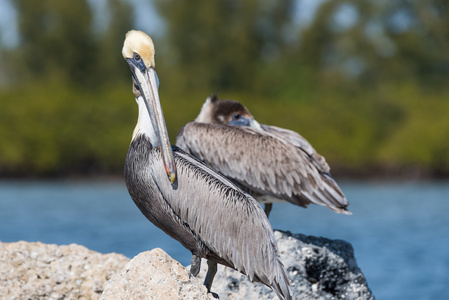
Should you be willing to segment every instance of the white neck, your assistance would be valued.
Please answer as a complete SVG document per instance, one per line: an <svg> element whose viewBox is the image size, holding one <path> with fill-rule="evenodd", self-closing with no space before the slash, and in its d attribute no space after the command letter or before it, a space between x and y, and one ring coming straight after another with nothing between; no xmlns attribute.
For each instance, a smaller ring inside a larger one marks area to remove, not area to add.
<svg viewBox="0 0 449 300"><path fill-rule="evenodd" d="M200 113L195 120L195 122L204 123L212 123L212 117L211 119L212 113L212 108L211 99L209 98L207 98L201 109Z"/></svg>
<svg viewBox="0 0 449 300"><path fill-rule="evenodd" d="M133 133L132 140L134 140L136 136L140 135L144 135L149 138L153 147L158 146L159 142L156 132L154 128L148 111L142 96L141 96L136 99L139 113L137 123Z"/></svg>

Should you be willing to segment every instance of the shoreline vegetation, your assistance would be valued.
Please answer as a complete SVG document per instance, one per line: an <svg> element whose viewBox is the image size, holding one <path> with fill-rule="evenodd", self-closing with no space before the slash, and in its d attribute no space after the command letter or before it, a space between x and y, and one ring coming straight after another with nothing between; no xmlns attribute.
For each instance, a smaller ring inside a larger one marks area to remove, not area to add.
<svg viewBox="0 0 449 300"><path fill-rule="evenodd" d="M405 94L396 96L398 101L382 102L377 100L379 93L364 94L364 102L357 94L350 98L326 91L302 94L294 99L287 97L270 98L256 93L223 92L219 94L220 98L234 99L243 103L250 109L259 122L291 129L303 135L328 162L334 178L377 179L387 178L410 179L448 179L449 172L449 147L445 141L449 133L449 120L445 115L449 108L449 102L441 98L421 100L425 93L415 88ZM135 123L136 110L133 104L133 96L127 84L101 88L97 90L81 90L69 85L43 83L28 86L20 90L0 91L0 100L5 101L0 114L0 178L50 178L69 177L120 176ZM196 117L204 101L211 93L205 92L188 95L171 92L168 85L160 88L162 104L172 144L176 142L176 134L182 126ZM389 120L391 114L401 117Z"/></svg>
<svg viewBox="0 0 449 300"><path fill-rule="evenodd" d="M335 178L365 179L449 179L449 145L445 142L449 132L449 120L446 115L449 110L449 92L433 97L415 88L395 97L391 92L387 94L396 101L381 101L379 92L373 91L357 96L349 97L330 92L330 88L325 91L309 91L307 95L302 94L294 99L287 97L269 97L256 93L228 92L218 93L221 99L234 99L243 103L250 109L259 122L293 130L304 136L318 152L325 157ZM120 176L123 171L123 166L134 126L137 112L133 104L133 96L128 85L124 84L92 90L85 90L65 84L53 84L43 83L26 86L19 90L0 91L0 100L5 102L0 113L0 178L55 178ZM162 104L172 144L176 143L176 135L182 126L196 117L210 92L183 94L170 91L170 85L160 87Z"/></svg>
<svg viewBox="0 0 449 300"><path fill-rule="evenodd" d="M382 169L376 168L365 172L356 172L352 170L336 169L331 170L332 177L339 183L347 181L354 182L360 181L377 182L424 182L428 181L437 182L444 182L449 181L449 174L434 174L432 170L427 170L415 168L393 169ZM19 182L22 181L54 181L81 182L85 181L98 182L115 182L124 181L124 177L120 172L112 173L103 173L94 171L92 172L82 173L52 174L48 175L34 174L0 173L0 181L6 182L11 181Z"/></svg>
<svg viewBox="0 0 449 300"><path fill-rule="evenodd" d="M449 46L449 10L439 0L378 3L374 1L324 1L306 25L296 13L296 1L253 1L250 5L236 0L222 0L205 4L196 0L184 4L171 1L154 1L155 10L164 23L164 30L154 29L158 72L162 105L172 145L182 126L196 117L207 97L217 91L219 99L234 99L247 106L259 123L287 128L302 134L327 161L335 178L374 179L449 179L449 85L449 57L446 50ZM71 5L55 0L44 0L38 5L31 5L25 0L10 0L17 15L18 44L12 46L0 45L0 178L67 178L121 175L137 113L129 81L131 75L120 54L125 33L134 27L134 7L127 1L117 0L106 1L105 8L109 13L102 26L97 25L99 17L87 0L81 0Z"/></svg>
<svg viewBox="0 0 449 300"><path fill-rule="evenodd" d="M422 93L411 91L407 95L398 97L409 101L398 101L387 104L378 101L375 93L361 102L359 97L348 99L337 94L318 93L300 96L296 102L286 98L269 99L263 95L228 92L220 93L219 98L240 100L251 110L258 122L286 128L296 131L305 137L319 153L325 157L331 168L332 175L337 179L449 179L449 147L444 139L449 135L449 120L444 116L449 109L449 102L440 98L427 105L434 113L429 115L420 105ZM0 99L7 101L0 111L0 138L3 142L0 147L0 178L63 178L120 176L135 123L136 110L132 104L133 96L128 85L124 84L109 88L105 87L96 91L84 91L62 84L56 85L43 84L30 86L19 91L0 91ZM211 93L189 95L177 94L162 86L160 94L172 145L176 143L176 134L182 126L196 117L204 101ZM400 119L388 120L389 114L401 115ZM414 105L410 105L411 94L415 96Z"/></svg>

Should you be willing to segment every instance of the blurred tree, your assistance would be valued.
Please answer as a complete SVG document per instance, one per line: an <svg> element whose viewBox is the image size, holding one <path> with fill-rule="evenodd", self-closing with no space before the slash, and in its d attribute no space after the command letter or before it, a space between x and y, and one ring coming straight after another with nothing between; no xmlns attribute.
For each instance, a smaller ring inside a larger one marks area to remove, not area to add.
<svg viewBox="0 0 449 300"><path fill-rule="evenodd" d="M31 2L23 0L15 0L14 5L18 12L20 43L18 47L12 50L14 72L20 79L38 79L51 74L57 78L61 78L71 81L83 83L88 82L88 74L93 71L92 63L95 52L95 45L91 29L92 13L86 1L76 1L71 3L55 0L47 0L36 2Z"/></svg>
<svg viewBox="0 0 449 300"><path fill-rule="evenodd" d="M326 2L320 7L312 24L301 32L301 43L298 49L301 59L301 63L309 66L311 70L321 72L332 82L342 77L372 85L381 82L401 80L408 78L424 84L446 86L449 75L449 11L447 1L441 0L423 0L405 1L335 0Z"/></svg>
<svg viewBox="0 0 449 300"><path fill-rule="evenodd" d="M380 165L399 169L412 167L430 170L440 174L448 173L449 150L440 139L449 129L447 122L432 122L438 111L446 115L449 74L449 4L442 0L382 1L360 0L334 0L323 2L310 26L303 28L299 34L299 43L294 56L288 60L295 61L309 72L309 76L313 78L316 91L325 86L327 90L333 91L332 103L325 103L320 111L325 112L331 105L335 106L335 113L324 122L328 124L339 122L336 133L330 135L327 141L336 136L330 146L319 139L316 144L332 154L328 157L354 169L371 169L365 166ZM313 98L318 104L324 100ZM286 76L291 77L294 73L290 71ZM351 167L349 161L356 164Z"/></svg>
<svg viewBox="0 0 449 300"><path fill-rule="evenodd" d="M293 17L295 1L255 0L242 1L234 0L176 2L172 0L157 0L157 5L166 22L167 31L161 42L156 40L158 72L161 79L161 94L164 99L163 106L171 136L183 125L195 117L206 97L215 90L224 98L232 98L245 103L261 122L280 126L300 132L328 159L335 173L346 170L351 174L370 172L374 168L416 168L444 175L449 174L449 148L444 138L449 131L449 124L444 117L447 113L449 94L449 10L445 0L374 1L370 0L329 0L323 2L310 24L299 27ZM17 48L1 50L1 69L16 86L0 91L0 140L5 142L0 144L0 175L48 175L108 172L122 173L123 161L135 118L135 107L129 103L131 99L129 71L120 54L125 32L133 26L130 4L125 0L106 0L107 25L96 28L92 11L87 0L68 2L45 0L36 3L23 0L11 0L18 12L20 42Z"/></svg>
<svg viewBox="0 0 449 300"><path fill-rule="evenodd" d="M10 49L1 49L7 75L12 77L12 88L0 90L0 139L5 142L0 144L0 175L17 175L21 176L71 174L86 174L90 172L102 172L113 171L121 174L129 136L134 120L134 107L128 103L132 98L130 90L129 71L121 56L121 51L124 35L132 27L132 16L129 3L122 0L108 0L105 11L100 12L108 16L108 23L100 30L94 27L92 11L86 0L71 2L52 0L45 0L38 2L15 0L13 3L18 13L20 41L17 47Z"/></svg>
<svg viewBox="0 0 449 300"><path fill-rule="evenodd" d="M129 69L126 63L123 63L123 59L121 54L121 50L123 46L123 42L126 32L133 28L133 18L132 8L129 3L122 0L108 0L109 14L109 26L107 26L105 31L100 33L96 38L98 42L98 48L95 67L97 71L96 78L92 80L98 85L107 84L112 85L119 81L129 83Z"/></svg>
<svg viewBox="0 0 449 300"><path fill-rule="evenodd" d="M448 87L449 75L449 3L444 0L422 0L418 1L402 1L388 2L388 6L384 10L385 35L393 41L396 50L393 55L396 68L400 69L401 75L410 74L415 77L415 80L432 87Z"/></svg>
<svg viewBox="0 0 449 300"><path fill-rule="evenodd" d="M93 15L92 10L86 0L80 0L72 3L55 0L45 0L37 2L31 2L23 0L13 0L14 5L18 13L18 17L20 41L19 46L13 49L4 51L7 63L8 73L23 83L24 79L31 80L63 81L83 87L93 88L115 80L124 79L124 70L120 55L121 44L125 33L132 27L132 12L129 3L119 0L108 0L109 24L104 32L96 35L93 26Z"/></svg>
<svg viewBox="0 0 449 300"><path fill-rule="evenodd" d="M189 88L193 90L223 90L246 88L252 84L258 65L278 59L286 43L286 31L292 21L292 9L293 1L256 0L242 1L236 0L202 1L197 0L186 2L158 0L157 5L160 12L167 22L169 43L172 51L171 56L179 74L176 78L176 84L184 83L184 88Z"/></svg>

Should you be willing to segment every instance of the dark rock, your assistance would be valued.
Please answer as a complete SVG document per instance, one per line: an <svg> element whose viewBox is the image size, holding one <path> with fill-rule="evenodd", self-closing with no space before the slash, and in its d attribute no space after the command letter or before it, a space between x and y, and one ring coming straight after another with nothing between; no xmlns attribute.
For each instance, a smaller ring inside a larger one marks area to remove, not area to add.
<svg viewBox="0 0 449 300"><path fill-rule="evenodd" d="M294 299L365 299L374 300L374 296L368 287L366 280L355 259L352 246L347 242L340 240L333 240L300 234L293 234L289 232L275 231L275 234L281 257L291 282ZM275 294L263 284L250 282L247 277L233 270L220 266L211 289L219 295L221 300L230 299L276 299ZM205 276L205 262L203 262L203 269L199 276Z"/></svg>

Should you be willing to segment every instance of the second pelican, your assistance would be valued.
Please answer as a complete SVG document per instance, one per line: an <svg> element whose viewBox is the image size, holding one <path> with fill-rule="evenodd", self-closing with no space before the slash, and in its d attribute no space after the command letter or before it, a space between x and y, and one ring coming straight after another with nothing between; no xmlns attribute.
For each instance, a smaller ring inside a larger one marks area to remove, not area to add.
<svg viewBox="0 0 449 300"><path fill-rule="evenodd" d="M245 106L234 100L219 100L215 94L206 100L197 118L183 127L177 135L177 146L201 160L212 168L238 183L241 187L252 195L260 202L265 204L265 212L268 217L272 207L272 203L286 201L306 208L311 203L322 205L338 213L351 214L347 209L348 203L340 188L330 174L330 169L323 156L319 155L307 140L297 133L289 130L273 126L261 125L257 122Z"/></svg>

